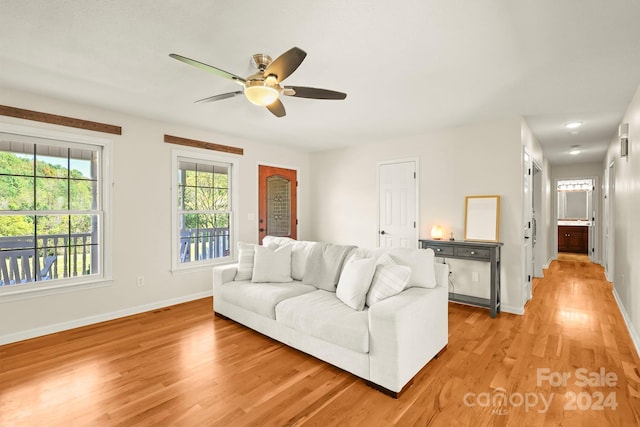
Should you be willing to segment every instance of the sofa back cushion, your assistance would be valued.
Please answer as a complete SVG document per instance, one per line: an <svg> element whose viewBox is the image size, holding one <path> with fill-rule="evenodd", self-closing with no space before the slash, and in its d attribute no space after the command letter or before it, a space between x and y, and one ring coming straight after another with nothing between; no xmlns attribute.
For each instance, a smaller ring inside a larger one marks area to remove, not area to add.
<svg viewBox="0 0 640 427"><path fill-rule="evenodd" d="M379 258L384 254L388 252L388 250L384 248L367 248L357 247L350 252L345 261L346 263L349 259L354 258L373 258L377 260Z"/></svg>
<svg viewBox="0 0 640 427"><path fill-rule="evenodd" d="M355 246L339 245L330 244L330 243L319 242L313 246L309 253L302 282L330 292L335 292L337 283L338 283L344 262Z"/></svg>
<svg viewBox="0 0 640 427"><path fill-rule="evenodd" d="M291 274L293 279L301 281L303 279L308 258L311 251L314 246L318 242L306 241L295 241L292 245L291 270Z"/></svg>

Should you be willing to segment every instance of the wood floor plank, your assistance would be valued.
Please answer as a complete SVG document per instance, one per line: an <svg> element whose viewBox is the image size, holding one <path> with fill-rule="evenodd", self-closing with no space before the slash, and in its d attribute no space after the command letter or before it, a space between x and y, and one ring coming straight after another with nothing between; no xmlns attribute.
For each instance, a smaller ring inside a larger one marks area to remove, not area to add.
<svg viewBox="0 0 640 427"><path fill-rule="evenodd" d="M213 316L210 298L0 347L0 425L17 426L50 425L106 426L195 425L325 426L364 425L477 426L627 426L640 425L640 362L601 267L579 257L567 256L551 264L544 277L533 280L533 299L527 303L524 317L503 313L493 320L484 309L449 303L449 348L425 367L399 400L393 399L369 387L350 374L228 320ZM617 377L612 385L581 384L578 377L580 368L590 374L601 372ZM600 394L611 397L608 405L600 409L592 407ZM548 375L569 375L565 382L551 383Z"/></svg>

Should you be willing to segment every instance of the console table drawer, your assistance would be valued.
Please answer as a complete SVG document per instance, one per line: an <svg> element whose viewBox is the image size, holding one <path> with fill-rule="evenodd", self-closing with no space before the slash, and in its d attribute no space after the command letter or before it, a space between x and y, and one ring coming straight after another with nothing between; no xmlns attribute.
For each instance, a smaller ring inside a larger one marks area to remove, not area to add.
<svg viewBox="0 0 640 427"><path fill-rule="evenodd" d="M437 256L453 256L453 247L451 246L447 246L423 245L423 248L428 249L428 248L433 249L433 251L436 255Z"/></svg>
<svg viewBox="0 0 640 427"><path fill-rule="evenodd" d="M490 255L490 250L483 248L473 248L457 247L456 250L456 256L470 258L475 258L484 260L489 259Z"/></svg>
<svg viewBox="0 0 640 427"><path fill-rule="evenodd" d="M427 247L432 248L436 256L441 256L445 255L452 256L454 255L454 248L450 246L441 246L443 247L437 246L431 246L427 245Z"/></svg>

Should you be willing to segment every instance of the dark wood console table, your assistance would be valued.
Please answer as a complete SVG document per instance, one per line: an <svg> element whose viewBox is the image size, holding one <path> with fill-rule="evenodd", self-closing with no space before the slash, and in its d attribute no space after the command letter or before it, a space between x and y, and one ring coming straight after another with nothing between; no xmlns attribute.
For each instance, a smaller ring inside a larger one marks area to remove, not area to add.
<svg viewBox="0 0 640 427"><path fill-rule="evenodd" d="M437 257L460 259L488 262L491 264L490 269L490 298L482 298L449 292L449 300L451 301L474 305L489 308L491 317L495 317L500 311L500 249L503 243L499 242L480 242L460 241L438 240L418 240L422 249L431 248Z"/></svg>

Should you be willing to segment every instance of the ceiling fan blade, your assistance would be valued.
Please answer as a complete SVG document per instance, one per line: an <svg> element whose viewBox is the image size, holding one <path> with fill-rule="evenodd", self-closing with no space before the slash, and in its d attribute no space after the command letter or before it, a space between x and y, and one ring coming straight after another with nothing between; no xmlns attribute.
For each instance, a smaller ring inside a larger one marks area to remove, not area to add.
<svg viewBox="0 0 640 427"><path fill-rule="evenodd" d="M306 52L299 48L294 47L281 55L268 65L263 74L265 78L270 75L276 75L279 83L284 80L295 71L306 57Z"/></svg>
<svg viewBox="0 0 640 427"><path fill-rule="evenodd" d="M169 55L170 57L183 62L201 69L215 74L219 76L233 80L241 84L244 84L246 80L238 76L220 69L198 61L173 53Z"/></svg>
<svg viewBox="0 0 640 427"><path fill-rule="evenodd" d="M285 86L283 92L285 95L304 98L318 99L337 100L342 100L346 98L347 94L341 92L323 89L314 88L310 87L292 86Z"/></svg>
<svg viewBox="0 0 640 427"><path fill-rule="evenodd" d="M243 91L234 91L236 92L231 92L217 95L201 99L197 101L194 102L196 103L203 103L216 101L231 98L243 94Z"/></svg>
<svg viewBox="0 0 640 427"><path fill-rule="evenodd" d="M281 99L277 99L271 104L266 106L267 109L273 114L278 117L282 117L286 115L285 107L284 106L280 100Z"/></svg>

